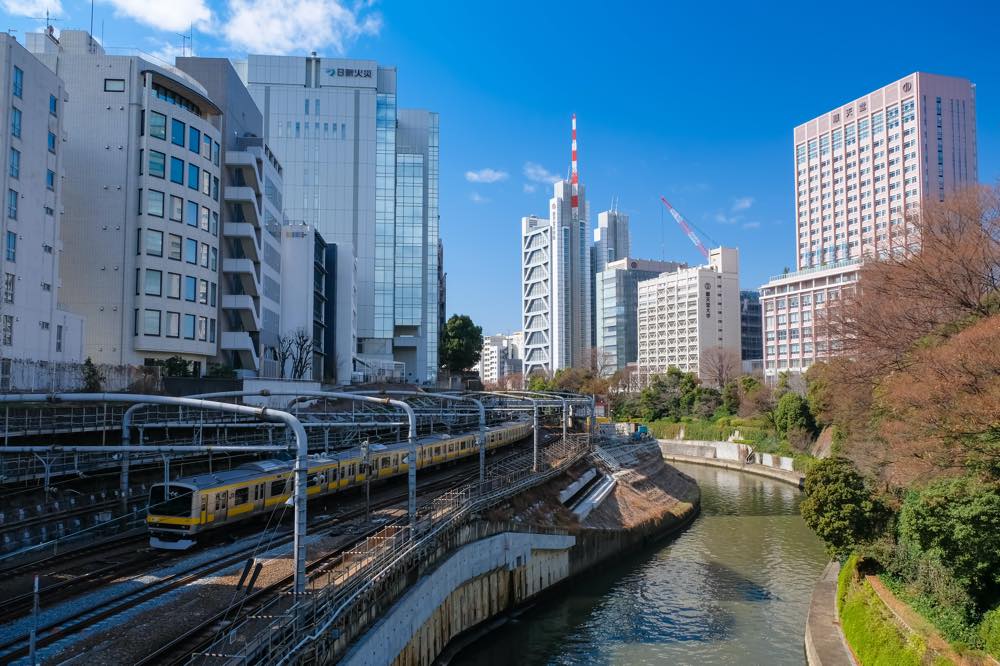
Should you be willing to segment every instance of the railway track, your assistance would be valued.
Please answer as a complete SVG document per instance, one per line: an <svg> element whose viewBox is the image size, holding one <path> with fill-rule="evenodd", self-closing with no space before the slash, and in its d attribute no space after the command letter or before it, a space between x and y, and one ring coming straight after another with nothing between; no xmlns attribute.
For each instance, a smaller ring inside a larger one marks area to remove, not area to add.
<svg viewBox="0 0 1000 666"><path fill-rule="evenodd" d="M139 589L124 590L105 599L100 603L39 627L36 636L36 648L41 649L79 633L99 623L207 576L244 562L256 552L259 543L253 544L186 568ZM221 613L166 644L155 653L160 657L145 663L163 663L162 658L170 662L171 654L185 650L191 654L191 641L210 643L221 624L226 622L225 614ZM460 483L462 478L478 475L467 470L473 465L467 463L446 474L429 480L418 487L421 494L428 494L446 490ZM363 516L365 512L364 499L355 499L351 508L336 515L317 519L308 526L311 533L323 531L345 521ZM0 644L0 664L29 656L29 634L22 634ZM407 498L405 483L379 489L381 497L373 497L371 507L374 511L396 506ZM107 570L98 575L88 574L66 582L44 588L43 592L52 590L57 592L87 584L89 588L106 581L113 567L110 563ZM270 601L292 580L288 577L251 593L254 609L258 598L271 594ZM365 537L382 525L373 525L351 538L351 543L317 560L309 566L310 571ZM10 612L10 617L23 617L31 607L32 595L28 594L11 600L18 607ZM288 545L292 542L291 530L285 529L269 542L268 551ZM156 563L160 563L179 553L171 553ZM150 571L148 558L143 569ZM243 599L240 604L246 606L249 599ZM70 595L62 593L61 600ZM119 573L112 578L121 578Z"/></svg>

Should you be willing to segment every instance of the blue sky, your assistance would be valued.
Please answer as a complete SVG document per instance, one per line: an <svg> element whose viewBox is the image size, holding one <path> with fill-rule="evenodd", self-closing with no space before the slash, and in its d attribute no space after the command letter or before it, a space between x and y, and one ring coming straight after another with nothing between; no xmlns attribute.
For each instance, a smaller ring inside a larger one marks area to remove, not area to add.
<svg viewBox="0 0 1000 666"><path fill-rule="evenodd" d="M399 105L437 110L441 115L441 234L445 242L449 313L468 313L490 333L519 328L519 221L522 214L545 214L551 190L545 178L568 170L570 114L578 114L581 180L587 185L592 225L615 196L631 217L633 256L699 262L701 257L658 202L662 193L714 241L741 249L741 284L753 288L794 262L791 138L793 126L915 70L966 77L977 84L979 172L981 181L995 184L1000 176L1000 60L995 45L1000 6L991 2L822 5L803 3L414 2L336 2L332 0L97 0L95 30L107 46L135 47L167 58L180 53L183 32L194 22L194 48L197 55L243 57L246 52L319 53L372 59L399 67ZM9 29L36 30L43 24L17 15L42 16L47 6L61 19L55 27L88 27L91 3L77 0L0 0Z"/></svg>

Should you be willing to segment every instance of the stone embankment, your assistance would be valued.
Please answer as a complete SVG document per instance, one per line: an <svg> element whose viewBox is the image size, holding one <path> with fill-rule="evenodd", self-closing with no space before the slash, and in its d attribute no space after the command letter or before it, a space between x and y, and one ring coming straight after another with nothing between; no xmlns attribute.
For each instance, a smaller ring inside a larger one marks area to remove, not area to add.
<svg viewBox="0 0 1000 666"><path fill-rule="evenodd" d="M506 526L500 533L460 546L438 567L412 583L408 590L344 656L342 664L394 664L412 666L446 662L461 646L503 622L508 613L546 594L557 594L562 584L602 563L661 538L687 525L697 515L701 493L693 480L665 463L657 444L617 446L576 464L565 474L517 496L481 517L488 524ZM592 504L581 521L575 509L590 498ZM614 484L600 484L603 479L614 479ZM605 495L597 504L593 496L601 494Z"/></svg>

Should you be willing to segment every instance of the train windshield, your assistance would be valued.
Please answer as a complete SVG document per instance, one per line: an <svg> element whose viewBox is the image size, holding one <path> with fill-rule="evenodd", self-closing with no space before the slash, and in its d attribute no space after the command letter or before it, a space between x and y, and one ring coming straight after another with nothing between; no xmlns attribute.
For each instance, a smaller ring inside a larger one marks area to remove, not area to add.
<svg viewBox="0 0 1000 666"><path fill-rule="evenodd" d="M149 498L149 513L153 515L178 516L190 516L192 512L192 501L193 493L191 489L185 487L170 485L169 490L169 496L164 499L164 487L161 483L151 487Z"/></svg>

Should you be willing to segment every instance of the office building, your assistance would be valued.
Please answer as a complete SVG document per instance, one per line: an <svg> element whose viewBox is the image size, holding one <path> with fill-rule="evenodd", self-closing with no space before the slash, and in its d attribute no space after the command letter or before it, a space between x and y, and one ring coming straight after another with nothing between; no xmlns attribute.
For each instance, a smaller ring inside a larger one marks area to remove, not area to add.
<svg viewBox="0 0 1000 666"><path fill-rule="evenodd" d="M907 218L923 200L943 200L947 193L978 182L974 85L965 79L915 73L836 108L793 129L793 157L795 176L797 271L775 277L760 289L764 321L764 373L771 380L783 371L802 372L815 360L835 351L839 343L820 334L814 322L823 316L822 310L847 290L853 290L862 260L901 255L920 250L917 229Z"/></svg>
<svg viewBox="0 0 1000 666"><path fill-rule="evenodd" d="M437 365L437 295L439 123L437 113L397 110L396 68L381 67L375 61L303 57L250 55L247 62L236 65L264 116L264 139L284 165L284 211L287 218L311 224L337 251L336 350L326 350L337 361L337 382L378 374L405 362L405 378L415 382L434 381Z"/></svg>
<svg viewBox="0 0 1000 666"><path fill-rule="evenodd" d="M608 263L628 256L630 251L629 228L629 219L626 214L615 209L599 213L597 225L593 232L594 243L591 247L591 302L593 306L591 314L591 347L597 347L597 328L598 324L597 311L597 294L596 287L597 275L604 271Z"/></svg>
<svg viewBox="0 0 1000 666"><path fill-rule="evenodd" d="M63 166L67 175L63 190L62 302L85 318L84 354L99 363L139 365L178 356L190 361L198 374L217 353L217 339L220 163L220 111L201 84L181 71L134 55L110 55L85 31L63 29L57 41L51 33L29 34L29 49L65 82L68 97L63 122L69 139L64 145Z"/></svg>
<svg viewBox="0 0 1000 666"><path fill-rule="evenodd" d="M711 249L708 265L675 270L638 283L638 350L637 367L641 382L646 383L653 375L665 373L670 366L701 375L706 355L719 350L738 356L740 348L739 280L738 250L729 248Z"/></svg>
<svg viewBox="0 0 1000 666"><path fill-rule="evenodd" d="M609 376L625 368L627 364L636 362L638 353L638 330L637 323L638 301L638 283L688 266L682 263L655 261L624 257L606 263L603 271L596 274L596 299L595 308L597 324L596 359L597 372L603 376Z"/></svg>
<svg viewBox="0 0 1000 666"><path fill-rule="evenodd" d="M554 197L550 199L548 219L532 216L522 218L521 228L522 290L522 318L525 341L523 369L525 380L532 374L550 376L560 369L574 367L589 367L591 312L591 272L585 187L579 183L577 164L576 122L575 115L572 120L572 150L570 179L557 182L553 185Z"/></svg>
<svg viewBox="0 0 1000 666"><path fill-rule="evenodd" d="M328 255L337 256L332 247L328 252L328 246L321 234L311 225L299 222L284 224L281 230L281 248L282 252L281 313L282 333L276 353L284 368L283 377L323 381L334 366L328 366L326 359L328 354L327 293L335 293L327 279L336 272L327 270ZM286 350L282 359L282 348L290 345L292 350L290 359Z"/></svg>
<svg viewBox="0 0 1000 666"><path fill-rule="evenodd" d="M0 39L0 84L2 88L4 126L0 147L4 160L3 177L4 207L2 236L3 246L3 299L0 305L0 375L5 386L14 360L77 362L82 360L82 318L59 307L64 292L60 280L61 232L64 182L66 97L64 85L60 78L18 43L11 35L4 33Z"/></svg>
<svg viewBox="0 0 1000 666"><path fill-rule="evenodd" d="M740 290L740 297L741 351L742 369L744 373L754 373L762 370L762 317L759 292L755 290Z"/></svg>
<svg viewBox="0 0 1000 666"><path fill-rule="evenodd" d="M177 58L176 66L200 82L222 112L220 124L221 148L221 252L219 361L244 376L278 376L274 352L279 336L285 332L281 325L281 244L283 167L263 138L263 117L228 58Z"/></svg>
<svg viewBox="0 0 1000 666"><path fill-rule="evenodd" d="M520 335L516 334L512 336L499 334L484 337L479 361L476 367L483 385L494 386L502 384L502 379L521 372L521 361L517 345Z"/></svg>

